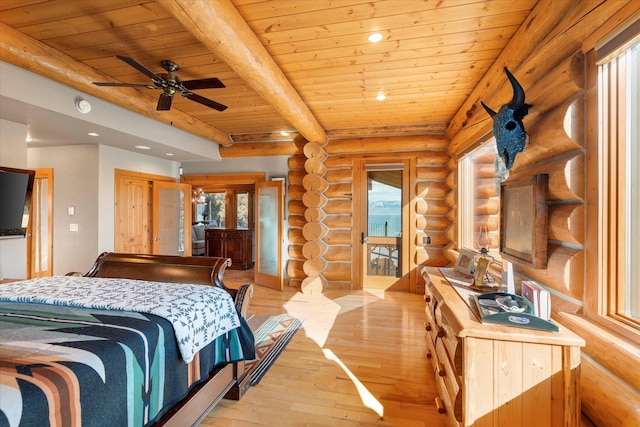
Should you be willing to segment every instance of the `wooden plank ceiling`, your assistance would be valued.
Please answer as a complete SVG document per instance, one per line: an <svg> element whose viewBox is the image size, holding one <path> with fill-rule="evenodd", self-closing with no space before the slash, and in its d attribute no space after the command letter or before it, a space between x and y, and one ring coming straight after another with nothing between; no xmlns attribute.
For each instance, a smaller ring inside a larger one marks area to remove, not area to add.
<svg viewBox="0 0 640 427"><path fill-rule="evenodd" d="M203 125L193 133L207 134L207 126L216 130L208 136L224 145L229 144L218 135L229 135L234 142L284 140L292 138L298 131L310 139L300 127L313 128L315 122L329 138L356 136L442 132L536 4L536 0L210 0L4 0L0 4L1 39L20 39L28 35L26 53L33 63L29 68L70 85L83 85L86 92L108 99L105 90L127 107L143 103L145 111L154 111L159 91L125 88L97 88L89 82L80 82L64 70L42 71L38 65L55 50L64 54L58 67L75 68L75 73L91 72L91 79L101 76L103 81L150 84L149 78L118 59L116 55L131 57L155 73L161 73L160 60L174 60L181 68L175 73L185 80L218 76L226 88L198 90L198 94L227 105L229 109L220 112L179 96L175 96L171 112L159 112L155 118L168 121L181 111ZM211 8L213 14L238 13L240 18L235 22L232 14L223 17L237 33L230 32L222 26L199 22L204 8ZM257 58L229 57L240 50L239 41L252 48L251 39L263 46L270 62L259 56L260 49L251 48ZM22 66L5 45L0 59ZM368 42L367 35L379 31L384 37L379 43ZM294 94L308 111L297 111ZM278 136L282 130L293 132L289 137ZM308 122L293 123L306 115ZM380 94L387 96L383 102L375 98Z"/></svg>

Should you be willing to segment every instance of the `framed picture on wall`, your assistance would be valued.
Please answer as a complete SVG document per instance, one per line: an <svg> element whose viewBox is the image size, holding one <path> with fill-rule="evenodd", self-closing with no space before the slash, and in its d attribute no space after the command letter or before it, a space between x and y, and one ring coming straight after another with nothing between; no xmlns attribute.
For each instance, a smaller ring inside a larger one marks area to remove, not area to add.
<svg viewBox="0 0 640 427"><path fill-rule="evenodd" d="M528 179L501 183L500 240L500 252L508 256L529 264L535 269L545 269L547 264L548 206L547 208L548 174L537 174Z"/></svg>

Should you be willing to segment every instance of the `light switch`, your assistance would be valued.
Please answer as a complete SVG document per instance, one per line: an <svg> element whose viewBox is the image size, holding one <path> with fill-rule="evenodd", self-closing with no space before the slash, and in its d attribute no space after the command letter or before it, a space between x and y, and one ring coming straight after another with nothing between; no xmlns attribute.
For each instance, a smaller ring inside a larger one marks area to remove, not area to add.
<svg viewBox="0 0 640 427"><path fill-rule="evenodd" d="M69 229L72 232L77 232L78 230L78 224L70 224Z"/></svg>

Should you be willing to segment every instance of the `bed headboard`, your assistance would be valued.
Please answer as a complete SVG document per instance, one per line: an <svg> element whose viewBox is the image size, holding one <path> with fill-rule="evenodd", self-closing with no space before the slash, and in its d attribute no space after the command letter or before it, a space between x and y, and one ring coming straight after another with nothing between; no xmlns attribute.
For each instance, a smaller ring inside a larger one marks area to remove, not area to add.
<svg viewBox="0 0 640 427"><path fill-rule="evenodd" d="M229 291L223 282L222 277L226 268L232 263L230 259L218 257L188 257L161 255L132 254L105 252L98 257L90 271L83 276L89 277L120 278L177 283L190 283L210 285L214 285Z"/></svg>

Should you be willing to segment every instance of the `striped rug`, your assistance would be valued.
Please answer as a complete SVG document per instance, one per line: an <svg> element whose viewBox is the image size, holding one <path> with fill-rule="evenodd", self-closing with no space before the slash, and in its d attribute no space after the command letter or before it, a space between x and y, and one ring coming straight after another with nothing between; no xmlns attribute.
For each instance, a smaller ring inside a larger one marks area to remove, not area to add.
<svg viewBox="0 0 640 427"><path fill-rule="evenodd" d="M253 387L258 384L267 371L272 365L301 326L303 321L285 314L274 316L255 315L249 314L247 321L253 332L256 344L256 360L246 362L246 366L250 376L250 383Z"/></svg>

